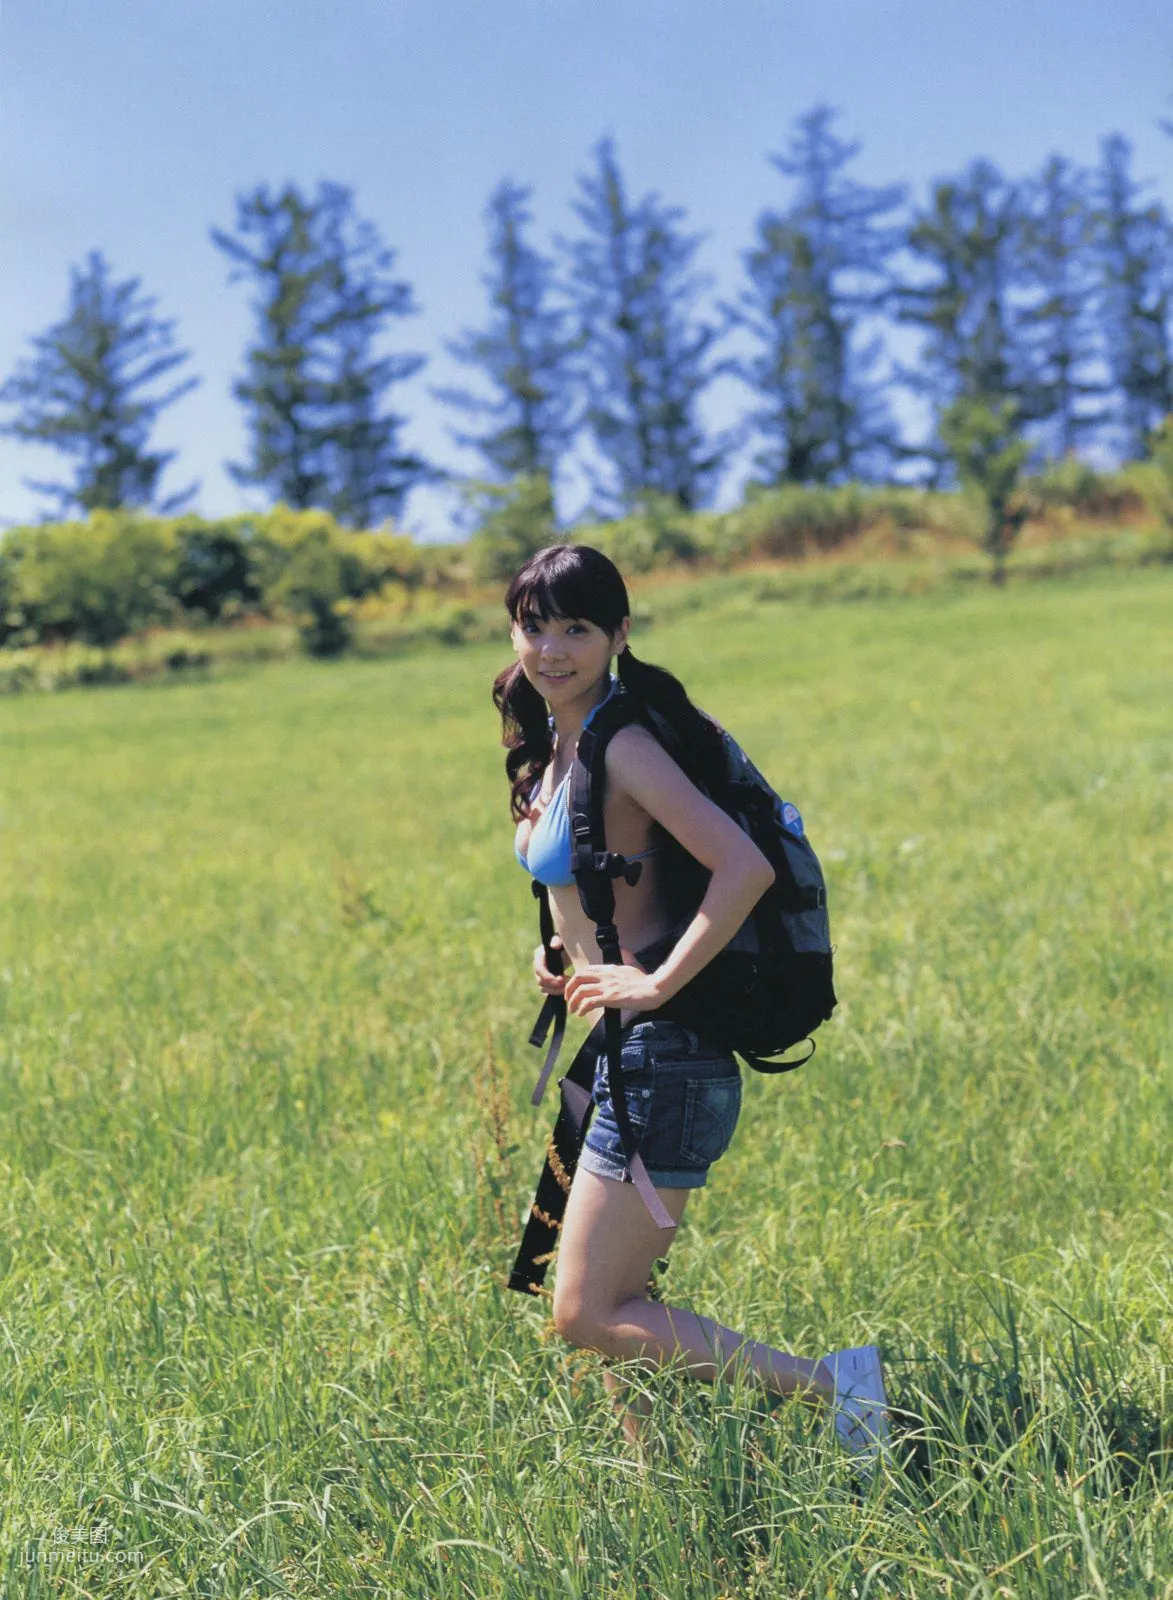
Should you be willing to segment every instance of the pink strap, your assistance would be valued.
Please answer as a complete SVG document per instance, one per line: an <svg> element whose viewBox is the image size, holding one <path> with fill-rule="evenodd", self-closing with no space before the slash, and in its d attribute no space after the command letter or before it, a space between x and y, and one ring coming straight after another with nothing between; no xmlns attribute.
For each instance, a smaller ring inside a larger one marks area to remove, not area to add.
<svg viewBox="0 0 1173 1600"><path fill-rule="evenodd" d="M662 1229L675 1229L677 1225L668 1213L659 1198L647 1172L641 1155L638 1152L630 1163L630 1172L634 1183L654 1221Z"/></svg>
<svg viewBox="0 0 1173 1600"><path fill-rule="evenodd" d="M641 1155L637 1153L630 1165L632 1180L657 1226L662 1229L675 1229L678 1225L670 1216L659 1197L647 1171ZM564 1110L578 1132L581 1127L592 1097L581 1085L574 1083L568 1076L559 1080Z"/></svg>
<svg viewBox="0 0 1173 1600"><path fill-rule="evenodd" d="M566 1007L558 1004L559 996L548 996L530 1040L532 1044L540 1044L546 1027L553 1018L553 1032L542 1067L531 1096L531 1104L536 1107L541 1103L551 1071L561 1050L566 1026Z"/></svg>

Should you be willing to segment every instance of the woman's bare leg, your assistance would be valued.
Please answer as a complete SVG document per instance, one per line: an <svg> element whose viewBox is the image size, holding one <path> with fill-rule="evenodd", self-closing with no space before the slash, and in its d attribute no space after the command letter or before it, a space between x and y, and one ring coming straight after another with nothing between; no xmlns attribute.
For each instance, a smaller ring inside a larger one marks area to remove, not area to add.
<svg viewBox="0 0 1173 1600"><path fill-rule="evenodd" d="M833 1399L833 1382L821 1362L798 1357L751 1339L698 1314L649 1300L645 1292L649 1273L656 1258L665 1255L675 1234L657 1229L634 1186L577 1169L561 1230L553 1311L555 1325L567 1341L617 1359L639 1358L645 1368L677 1363L687 1375L709 1382L741 1370L750 1381L768 1392L825 1401ZM663 1188L656 1191L671 1216L679 1224L690 1190ZM629 1438L641 1431L647 1407L641 1406L623 1422ZM613 1397L626 1387L610 1372L603 1379Z"/></svg>
<svg viewBox="0 0 1173 1600"><path fill-rule="evenodd" d="M602 1374L604 1387L612 1399L614 1411L621 1423L625 1437L633 1444L638 1444L641 1440L652 1410L651 1402L647 1396L637 1391L633 1392L631 1386L610 1369L605 1367Z"/></svg>

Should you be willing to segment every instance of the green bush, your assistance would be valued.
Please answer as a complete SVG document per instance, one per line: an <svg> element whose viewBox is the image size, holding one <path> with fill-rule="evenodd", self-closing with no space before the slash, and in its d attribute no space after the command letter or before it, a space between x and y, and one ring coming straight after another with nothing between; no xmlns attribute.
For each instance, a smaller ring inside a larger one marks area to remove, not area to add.
<svg viewBox="0 0 1173 1600"><path fill-rule="evenodd" d="M832 541L832 533L844 538L859 530L858 495L849 491L847 497L832 489L795 485L786 485L771 489L752 486L742 507L726 518L726 546L733 557L751 556L790 559L802 558L813 539L814 529L819 528L824 547Z"/></svg>
<svg viewBox="0 0 1173 1600"><path fill-rule="evenodd" d="M537 551L557 541L558 535L551 484L544 474L521 475L504 485L476 482L466 486L465 495L475 514L477 527L468 543L473 575L484 583L505 583Z"/></svg>
<svg viewBox="0 0 1173 1600"><path fill-rule="evenodd" d="M254 577L266 611L286 608L292 596L300 596L314 580L311 567L325 575L320 552L330 551L328 583L340 595L355 599L377 592L384 583L397 582L414 588L427 578L424 554L406 535L389 532L355 531L342 527L327 512L317 509L295 510L279 505L266 513L240 519Z"/></svg>
<svg viewBox="0 0 1173 1600"><path fill-rule="evenodd" d="M389 531L350 531L319 510L295 511L280 506L263 514L214 520L188 516L172 520L123 512L97 511L84 521L14 528L0 544L0 642L8 646L73 641L104 647L155 624L210 623L252 611L296 623L306 649L317 654L335 654L349 642L349 606L387 586L410 593L449 581L451 563L422 551L409 537Z"/></svg>
<svg viewBox="0 0 1173 1600"><path fill-rule="evenodd" d="M147 626L173 621L180 609L173 593L178 551L172 523L127 512L99 510L85 522L69 522L11 529L4 541L6 640L16 643L79 640L103 647Z"/></svg>
<svg viewBox="0 0 1173 1600"><path fill-rule="evenodd" d="M1126 470L1129 481L1148 507L1168 528L1173 529L1173 413L1154 430L1150 440L1150 455L1146 460L1134 464Z"/></svg>
<svg viewBox="0 0 1173 1600"><path fill-rule="evenodd" d="M351 632L345 602L366 592L378 583L344 531L325 512L278 509L255 525L251 542L252 558L267 612L289 618L296 624L301 644L309 654L326 657L342 653L350 644Z"/></svg>
<svg viewBox="0 0 1173 1600"><path fill-rule="evenodd" d="M743 505L724 515L719 537L720 552L726 561L750 558L800 559L810 553L832 551L870 530L887 526L895 531L901 543L906 534L918 528L951 536L959 533L957 496L934 494L906 485L870 486L855 484L832 486L789 484L773 487L750 484Z"/></svg>
<svg viewBox="0 0 1173 1600"><path fill-rule="evenodd" d="M325 512L315 510L295 511L281 506L252 522L251 554L265 608L270 614L288 617L296 623L303 648L315 656L335 656L350 646L353 636L351 615L355 602L379 592L383 585L414 588L423 583L426 570L419 551L408 537L391 533L357 532L342 528Z"/></svg>
<svg viewBox="0 0 1173 1600"><path fill-rule="evenodd" d="M171 592L185 612L202 614L207 620L212 621L254 608L261 599L246 532L239 519L211 523L196 517L185 517L176 525L177 557Z"/></svg>
<svg viewBox="0 0 1173 1600"><path fill-rule="evenodd" d="M1005 581L1006 559L1031 511L1030 498L1022 491L1021 479L1031 446L1022 434L1018 403L1014 400L988 401L969 396L957 399L941 416L939 430L963 491L980 523L980 544L991 559L991 581L1000 585Z"/></svg>
<svg viewBox="0 0 1173 1600"><path fill-rule="evenodd" d="M17 572L14 560L7 543L0 542L0 647L20 630L21 614L17 607Z"/></svg>
<svg viewBox="0 0 1173 1600"><path fill-rule="evenodd" d="M1087 517L1114 517L1134 513L1142 507L1144 500L1126 473L1103 473L1076 457L1070 455L1049 464L1040 472L1024 481L1024 491L1044 510L1066 508L1079 515Z"/></svg>
<svg viewBox="0 0 1173 1600"><path fill-rule="evenodd" d="M639 500L635 508L627 517L608 522L578 527L573 532L574 542L590 545L602 551L625 572L639 574L679 564L687 564L718 553L716 528L721 518L709 513L684 511L670 496L648 491Z"/></svg>
<svg viewBox="0 0 1173 1600"><path fill-rule="evenodd" d="M286 508L219 519L98 511L87 520L14 528L0 539L0 644L9 652L46 643L104 650L153 626L188 627L194 635L251 613L282 629L291 624L278 653L288 650L294 635L310 654L333 655L350 648L402 648L409 640L481 637L484 625L463 607L480 599L473 585L504 583L530 554L559 538L547 479L537 475L468 490L482 520L468 543L424 546L389 527L362 532L341 527L326 511ZM648 492L623 519L572 528L560 537L595 545L631 576L700 564L725 568L754 559L792 559L843 548L875 529L885 536L855 553L869 559L891 542L907 554L935 557L948 542L981 540L984 517L973 497L909 487L850 485L750 485L743 504L726 512L686 512L668 497ZM1030 510L1092 517L1147 505L1173 529L1173 427L1172 420L1154 433L1150 458L1116 474L1099 474L1075 460L1055 464L1016 491ZM12 687L26 685L28 669L6 661ZM1154 545L1151 560L1167 560L1168 534ZM224 637L245 645L244 631L223 628ZM97 670L86 664L68 675L75 682ZM854 579L827 579L819 584L852 586Z"/></svg>

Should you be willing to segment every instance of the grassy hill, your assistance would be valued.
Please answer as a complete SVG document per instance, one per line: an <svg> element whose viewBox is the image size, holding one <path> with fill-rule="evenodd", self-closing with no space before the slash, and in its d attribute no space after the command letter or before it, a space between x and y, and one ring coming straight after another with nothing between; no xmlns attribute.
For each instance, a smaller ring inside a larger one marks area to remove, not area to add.
<svg viewBox="0 0 1173 1600"><path fill-rule="evenodd" d="M733 583L662 611L637 650L677 671L802 812L827 872L841 1006L804 1071L776 1081L749 1072L735 1143L692 1202L663 1277L662 1296L802 1354L878 1339L896 1392L929 1426L919 1470L858 1501L846 1466L801 1407L770 1409L751 1392L643 1376L656 1401L650 1465L630 1455L604 1396L596 1358L563 1347L539 1302L503 1289L553 1110L530 1108L533 904L513 856L489 679L508 654L504 639L383 660L281 661L259 674L0 701L0 1308L6 1403L0 1413L6 1595L522 1597L1173 1596L1173 1280L1170 950L1173 946L1173 572L1161 567L995 592L957 584L891 604L787 608ZM47 1556L77 1531L122 1559L71 1569Z"/></svg>

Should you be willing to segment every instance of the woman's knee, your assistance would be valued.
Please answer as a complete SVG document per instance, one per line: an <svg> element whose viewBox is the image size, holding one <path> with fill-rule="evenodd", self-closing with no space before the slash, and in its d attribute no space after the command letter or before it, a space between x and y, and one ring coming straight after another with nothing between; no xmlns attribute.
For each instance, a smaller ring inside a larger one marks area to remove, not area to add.
<svg viewBox="0 0 1173 1600"><path fill-rule="evenodd" d="M602 1178L579 1166L569 1198L560 1242L552 1311L554 1326L561 1336L580 1347L601 1349L616 1308L632 1299L647 1299L648 1278L655 1260L670 1246L647 1214L642 1197L633 1185ZM691 1190L666 1188L656 1191L677 1224Z"/></svg>
<svg viewBox="0 0 1173 1600"><path fill-rule="evenodd" d="M560 1296L556 1288L552 1312L554 1326L559 1335L569 1343L580 1348L598 1348L605 1319L588 1303L574 1293L565 1293Z"/></svg>

